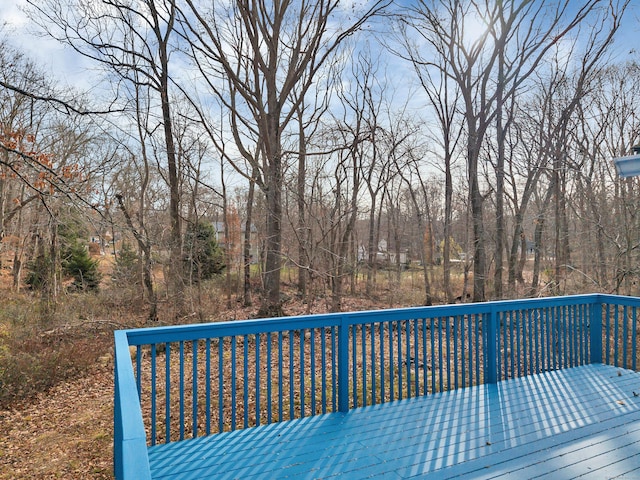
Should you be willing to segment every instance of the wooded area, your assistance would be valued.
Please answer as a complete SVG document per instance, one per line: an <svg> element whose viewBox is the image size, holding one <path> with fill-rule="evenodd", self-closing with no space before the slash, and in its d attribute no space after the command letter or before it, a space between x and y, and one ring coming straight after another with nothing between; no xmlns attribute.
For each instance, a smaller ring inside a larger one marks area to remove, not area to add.
<svg viewBox="0 0 640 480"><path fill-rule="evenodd" d="M399 289L404 271L418 275L424 304L596 291L637 294L640 231L638 179L618 179L611 159L628 154L640 138L640 69L636 50L620 56L619 26L638 20L625 14L630 1L467 1L445 0L394 4L386 0L346 5L336 0L210 3L193 0L102 1L29 0L28 18L92 64L101 84L88 93L64 87L11 43L12 32L5 29L0 40L0 221L2 267L11 269L14 290L31 288L50 306L67 293L107 288L131 293L128 300L143 299L148 320L211 315L198 309L201 292L215 288L228 304L259 302L261 316L281 315L286 297L281 286L285 279L308 305L326 297L333 311L340 311L345 294L376 295L381 272Z"/></svg>

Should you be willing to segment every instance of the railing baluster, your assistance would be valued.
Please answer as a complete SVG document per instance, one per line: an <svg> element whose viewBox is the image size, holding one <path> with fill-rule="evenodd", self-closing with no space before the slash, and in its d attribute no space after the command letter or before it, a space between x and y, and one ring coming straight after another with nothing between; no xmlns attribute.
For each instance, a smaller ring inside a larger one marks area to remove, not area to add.
<svg viewBox="0 0 640 480"><path fill-rule="evenodd" d="M432 393L436 393L436 361L435 350L436 352L435 343L435 321L432 316L430 319L430 341L431 363L431 389Z"/></svg>
<svg viewBox="0 0 640 480"><path fill-rule="evenodd" d="M300 374L299 384L300 394L300 416L302 419L305 415L305 352L306 332L305 328L299 331L299 350L300 364L299 368ZM292 389L291 394L290 402L294 403L294 393Z"/></svg>
<svg viewBox="0 0 640 480"><path fill-rule="evenodd" d="M507 316L503 314L503 318L508 321L509 327L509 364L508 370L510 375L507 377L507 369L505 369L505 379L509 378L513 378L516 376L515 371L515 342L514 344L515 327L514 323L515 321L513 316L514 312L510 311Z"/></svg>
<svg viewBox="0 0 640 480"><path fill-rule="evenodd" d="M575 310L574 325L574 366L582 365L582 352L581 348L582 338L582 328L583 306L581 305L577 305Z"/></svg>
<svg viewBox="0 0 640 480"><path fill-rule="evenodd" d="M197 362L198 354L198 341L194 340L192 343L192 434L193 438L196 438L198 433L198 360Z"/></svg>
<svg viewBox="0 0 640 480"><path fill-rule="evenodd" d="M295 376L295 368L294 349L295 351L294 340L295 338L293 330L289 330L288 334L289 350L289 400L288 398L289 406L289 419L293 419L295 411L294 394Z"/></svg>
<svg viewBox="0 0 640 480"><path fill-rule="evenodd" d="M279 330L278 335L278 421L281 422L283 421L283 397L284 393L283 391L284 387L283 368L283 332Z"/></svg>
<svg viewBox="0 0 640 480"><path fill-rule="evenodd" d="M404 321L406 343L405 348L406 348L405 355L405 361L407 369L406 386L407 384L407 399L412 397L411 360L411 335L410 333L411 323L408 319Z"/></svg>
<svg viewBox="0 0 640 480"><path fill-rule="evenodd" d="M184 341L180 341L179 344L179 421L180 425L179 434L179 439L184 441L185 431L185 366Z"/></svg>
<svg viewBox="0 0 640 480"><path fill-rule="evenodd" d="M367 406L367 360L366 337L366 326L361 324L360 329L361 357L362 366L360 370L360 375L362 379L362 406Z"/></svg>
<svg viewBox="0 0 640 480"><path fill-rule="evenodd" d="M171 394L171 355L171 345L168 341L165 346L165 443L170 443L171 433L171 406L170 402Z"/></svg>
<svg viewBox="0 0 640 480"><path fill-rule="evenodd" d="M322 328L320 331L321 335L320 337L321 347L321 361L322 365L321 370L322 377L321 378L322 391L321 392L321 399L322 403L321 408L322 414L327 414L327 370L326 347L326 329Z"/></svg>
<svg viewBox="0 0 640 480"><path fill-rule="evenodd" d="M496 384L501 374L498 366L499 352L500 344L498 339L499 325L500 319L499 312L493 309L491 311L485 319L488 320L488 325L486 325L486 330L485 339L486 337L485 360L486 369L485 376L485 383Z"/></svg>
<svg viewBox="0 0 640 480"><path fill-rule="evenodd" d="M403 362L402 353L402 321L396 322L397 332L397 365L398 373L398 399L401 400L403 399L404 384L402 362Z"/></svg>
<svg viewBox="0 0 640 480"><path fill-rule="evenodd" d="M371 404L376 406L377 402L377 383L376 358L375 337L376 339L375 330L376 326L374 323L370 323L369 326L370 332L371 346L370 350L371 352L370 356L371 368Z"/></svg>
<svg viewBox="0 0 640 480"><path fill-rule="evenodd" d="M357 325L353 325L349 327L350 334L349 337L351 341L351 379L352 383L351 387L352 397L352 408L358 408L357 393L358 378L357 369L357 352L356 345L357 329Z"/></svg>
<svg viewBox="0 0 640 480"><path fill-rule="evenodd" d="M394 326L393 322L389 322L389 369L390 391L390 401L394 401L395 397L395 387L396 379L394 357Z"/></svg>
<svg viewBox="0 0 640 480"><path fill-rule="evenodd" d="M423 390L422 394L426 396L428 392L427 367L428 363L427 354L427 327L426 318L422 317L422 327L421 331L422 335L422 355L423 377Z"/></svg>
<svg viewBox="0 0 640 480"><path fill-rule="evenodd" d="M156 345L155 343L151 345L151 412L151 446L156 445L156 437L157 439L156 426L157 421L156 414L156 395L157 391L156 384Z"/></svg>
<svg viewBox="0 0 640 480"><path fill-rule="evenodd" d="M539 322L538 310L536 309L532 311L532 314L533 344L534 348L532 353L533 355L532 361L533 373L539 373L539 359L540 355L539 348L539 339L540 335Z"/></svg>
<svg viewBox="0 0 640 480"><path fill-rule="evenodd" d="M571 307L567 306L562 309L564 317L563 330L563 359L564 357L563 365L565 369L570 365L569 361L570 349L571 349L570 344L570 333L571 311Z"/></svg>
<svg viewBox="0 0 640 480"><path fill-rule="evenodd" d="M611 365L610 358L610 350L611 352L610 343L611 339L610 318L611 318L610 311L610 306L611 305L607 304L606 309L606 313L605 318L606 322L605 333L605 361L607 365Z"/></svg>
<svg viewBox="0 0 640 480"><path fill-rule="evenodd" d="M439 385L439 391L442 392L444 387L443 382L443 351L442 328L442 317L438 317L438 363Z"/></svg>
<svg viewBox="0 0 640 480"><path fill-rule="evenodd" d="M526 320L523 319L523 322L526 322L527 328L526 326L527 335L523 338L526 338L525 345L525 356L528 360L528 368L525 372L525 374L529 374L533 373L534 369L534 361L533 354L534 356L533 342L532 319L532 313L533 313L531 309L527 309L526 314Z"/></svg>
<svg viewBox="0 0 640 480"><path fill-rule="evenodd" d="M310 370L311 392L311 412L310 412L312 416L316 415L317 411L316 404L316 370L315 347L315 328L310 328Z"/></svg>
<svg viewBox="0 0 640 480"><path fill-rule="evenodd" d="M414 381L414 396L418 396L420 394L419 389L420 378L419 375L419 344L418 335L419 331L418 326L418 319L414 319L412 322L413 334L413 347Z"/></svg>
<svg viewBox="0 0 640 480"><path fill-rule="evenodd" d="M498 312L494 314L496 326L497 337L495 341L495 345L497 364L497 379L499 380L503 378L504 373L507 369L507 332L507 323L502 313Z"/></svg>
<svg viewBox="0 0 640 480"><path fill-rule="evenodd" d="M218 431L223 433L224 429L224 395L221 393L224 392L224 362L223 364L224 356L224 345L225 341L224 337L219 337L218 340L218 409Z"/></svg>
<svg viewBox="0 0 640 480"><path fill-rule="evenodd" d="M565 363L565 367L570 367L574 365L573 353L574 349L573 341L575 336L573 330L573 320L575 316L575 305L566 307L567 316L566 337L566 341L567 345L565 353L566 359Z"/></svg>
<svg viewBox="0 0 640 480"><path fill-rule="evenodd" d="M211 339L206 337L205 342L205 411L206 409L205 418L205 432L207 436L211 434ZM167 357L169 354L169 346L167 343Z"/></svg>
<svg viewBox="0 0 640 480"><path fill-rule="evenodd" d="M475 373L476 371L475 382L477 384L481 384L482 380L480 374L481 363L484 361L481 345L483 341L482 338L484 336L480 331L480 323L484 321L484 315L480 314L473 314L474 319L475 339ZM483 323L483 330L485 327L486 323Z"/></svg>
<svg viewBox="0 0 640 480"><path fill-rule="evenodd" d="M350 388L349 369L349 343L351 328L346 318L342 315L339 327L338 336L338 356L337 360L338 376L338 407L339 411L344 412L348 411L349 407L349 392Z"/></svg>
<svg viewBox="0 0 640 480"><path fill-rule="evenodd" d="M620 338L618 330L620 323L620 316L618 315L619 309L617 305L614 305L613 322L613 363L615 367L619 366L618 362L620 357L619 347L620 343Z"/></svg>
<svg viewBox="0 0 640 480"><path fill-rule="evenodd" d="M474 358L476 358L476 355L474 355L473 346L473 329L475 321L473 315L466 315L462 317L467 327L468 358L468 385L470 386L474 385L473 373L474 369Z"/></svg>
<svg viewBox="0 0 640 480"><path fill-rule="evenodd" d="M446 359L446 371L447 391L451 391L451 330L450 317L443 317L445 324L445 332L446 340L445 344L447 348Z"/></svg>
<svg viewBox="0 0 640 480"><path fill-rule="evenodd" d="M235 432L237 424L236 420L237 410L237 339L235 335L231 335L231 366L232 370L231 377L231 406L232 410L231 415L231 430Z"/></svg>
<svg viewBox="0 0 640 480"><path fill-rule="evenodd" d="M454 362L454 389L458 390L458 333L458 329L457 316L452 316L454 317L450 317L453 321L453 342L454 350L453 354Z"/></svg>
<svg viewBox="0 0 640 480"><path fill-rule="evenodd" d="M566 337L565 320L566 322L565 308L561 307L556 307L556 333L555 344L556 360L554 363L554 369L560 369L564 368L564 358Z"/></svg>
<svg viewBox="0 0 640 480"><path fill-rule="evenodd" d="M258 333L254 336L255 346L255 414L255 425L257 426L261 425L261 396L262 398L261 389L261 357L260 353L261 345L261 340L262 334Z"/></svg>
<svg viewBox="0 0 640 480"><path fill-rule="evenodd" d="M272 333L267 331L266 336L266 374L267 406L267 424L272 424L272 407L273 409L272 400Z"/></svg>
<svg viewBox="0 0 640 480"><path fill-rule="evenodd" d="M554 317L556 321L555 323L556 327L554 330L555 335L554 344L554 356L555 354L554 363L554 369L563 368L562 357L561 355L563 350L562 343L564 341L563 337L564 337L562 329L563 329L564 309L561 307L554 307L555 312Z"/></svg>
<svg viewBox="0 0 640 480"><path fill-rule="evenodd" d="M386 322L380 322L379 327L379 334L380 356L380 394L381 402L386 402L386 395L385 372L386 371L385 364L385 341L384 336Z"/></svg>
<svg viewBox="0 0 640 480"><path fill-rule="evenodd" d="M518 378L520 375L520 368L521 363L519 341L520 343L520 322L518 310L509 312L509 321L511 325L510 329L512 338L512 345L510 354L511 360L511 378Z"/></svg>
<svg viewBox="0 0 640 480"><path fill-rule="evenodd" d="M552 349L553 345L553 335L554 327L553 316L551 312L552 310L548 308L543 308L544 313L546 326L546 348L545 352L546 362L545 371L553 370L552 369L554 355L553 354L554 349Z"/></svg>
<svg viewBox="0 0 640 480"><path fill-rule="evenodd" d="M589 336L588 327L588 305L582 305L580 311L580 322L579 327L580 331L579 336L580 362L581 365L588 363L588 340Z"/></svg>
<svg viewBox="0 0 640 480"><path fill-rule="evenodd" d="M571 320L571 333L570 337L571 351L571 361L570 366L579 366L579 331L580 309L580 305L575 305L571 307L572 311Z"/></svg>
<svg viewBox="0 0 640 480"><path fill-rule="evenodd" d="M584 318L584 305L578 305L576 309L575 328L575 348L574 346L575 353L576 365L583 365L584 363L583 347L584 341L584 330L583 326Z"/></svg>
<svg viewBox="0 0 640 480"><path fill-rule="evenodd" d="M521 310L518 315L519 319L520 330L518 348L518 372L519 376L524 376L528 374L527 341L527 324L526 320L527 310Z"/></svg>
<svg viewBox="0 0 640 480"><path fill-rule="evenodd" d="M336 345L336 327L332 325L331 330L332 371L332 403L334 412L339 410L342 411L340 404L338 402L338 388L337 381L340 374L338 371L337 362L341 355L339 349L340 347ZM344 381L347 385L348 390L348 381ZM347 404L345 400L345 409ZM345 358L346 360L346 353Z"/></svg>
<svg viewBox="0 0 640 480"><path fill-rule="evenodd" d="M506 372L508 369L508 363L507 359L508 351L507 344L508 346L507 331L507 323L504 314L500 313L496 313L495 316L497 324L496 330L497 332L496 346L497 368L497 379L499 380L506 377Z"/></svg>

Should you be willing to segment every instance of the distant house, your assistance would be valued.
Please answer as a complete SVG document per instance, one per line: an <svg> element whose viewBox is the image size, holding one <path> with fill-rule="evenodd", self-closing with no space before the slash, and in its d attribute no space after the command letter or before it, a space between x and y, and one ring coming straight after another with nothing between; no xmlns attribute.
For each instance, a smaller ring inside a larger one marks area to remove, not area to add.
<svg viewBox="0 0 640 480"><path fill-rule="evenodd" d="M216 221L211 223L212 224L216 233L216 240L221 247L226 248L230 245L229 244L225 230L224 222ZM250 230L250 255L253 257L254 261L258 259L259 255L258 242L258 231L255 225L251 223ZM230 244L231 248L241 248L242 242L244 241L245 229L243 224L240 232L236 232L236 235L238 243L236 246L235 241Z"/></svg>
<svg viewBox="0 0 640 480"><path fill-rule="evenodd" d="M397 256L397 251L389 251L387 247L387 241L383 239L378 243L378 247L375 253L375 261L379 264L389 264L391 265L396 264ZM369 258L367 246L363 245L359 245L357 252L357 258L359 262L368 262ZM408 255L406 251L401 251L399 259L401 264L406 264L408 261Z"/></svg>

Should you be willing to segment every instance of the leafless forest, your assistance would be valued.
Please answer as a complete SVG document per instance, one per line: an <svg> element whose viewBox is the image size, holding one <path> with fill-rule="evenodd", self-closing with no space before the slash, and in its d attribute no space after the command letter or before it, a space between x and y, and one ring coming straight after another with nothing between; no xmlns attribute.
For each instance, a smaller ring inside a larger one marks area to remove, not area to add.
<svg viewBox="0 0 640 480"><path fill-rule="evenodd" d="M50 307L71 293L107 287L141 300L149 321L189 316L195 308L193 298L213 289L229 304L260 305L259 316L286 313L286 299L295 294L309 304L322 297L337 312L349 294L375 296L384 275L386 288L400 288L404 271L414 272L423 304L595 291L631 294L637 292L640 185L636 179L618 179L612 158L629 154L639 139L640 71L629 33L637 33L637 17L627 1L437 1L348 3L336 1L230 2L213 3L188 0L103 1L33 0L25 12L33 27L61 42L86 67L91 89L64 85L11 42L20 33L4 27L0 39L0 222L2 265L14 291L29 290ZM211 282L195 259L201 225L212 226L224 269ZM68 265L78 248L87 250L102 274L94 289Z"/></svg>
<svg viewBox="0 0 640 480"><path fill-rule="evenodd" d="M363 2L330 0L230 1L171 0L26 0L21 26L0 25L0 478L111 478L112 364L113 328L345 310L591 292L638 294L640 273L640 180L618 177L612 159L631 154L640 141L640 52L636 51L640 10L631 0L372 0ZM64 55L46 65L20 44L28 30L64 46Z"/></svg>

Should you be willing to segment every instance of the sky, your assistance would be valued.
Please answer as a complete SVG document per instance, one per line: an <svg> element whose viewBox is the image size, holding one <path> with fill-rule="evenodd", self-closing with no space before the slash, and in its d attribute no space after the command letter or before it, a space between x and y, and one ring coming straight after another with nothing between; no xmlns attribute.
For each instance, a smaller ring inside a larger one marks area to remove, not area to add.
<svg viewBox="0 0 640 480"><path fill-rule="evenodd" d="M31 58L36 61L45 72L50 72L59 82L60 86L73 85L82 90L90 90L95 87L97 82L92 79L92 65L78 54L47 36L37 35L38 27L33 25L20 9L27 5L26 0L0 0L0 26L3 26L2 35L6 36L13 45L19 48ZM635 50L635 56L640 55L640 47L637 40L640 35L640 0L631 0L630 8L625 17L623 26L613 47L612 54L615 60L619 61ZM576 6L583 4L583 0L574 0Z"/></svg>
<svg viewBox="0 0 640 480"><path fill-rule="evenodd" d="M85 59L50 37L39 35L37 29L20 9L27 5L25 0L0 0L0 26L2 26L2 35L8 38L11 44L22 51L31 59L37 62L44 72L48 72L63 85L72 85L84 90L90 90L92 85L89 73L90 67Z"/></svg>

